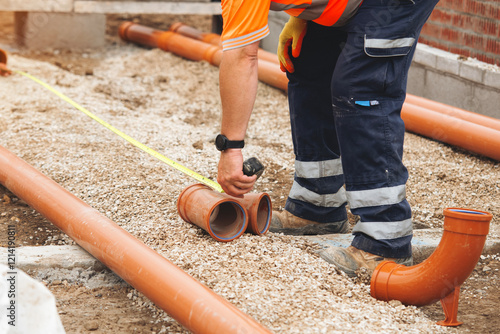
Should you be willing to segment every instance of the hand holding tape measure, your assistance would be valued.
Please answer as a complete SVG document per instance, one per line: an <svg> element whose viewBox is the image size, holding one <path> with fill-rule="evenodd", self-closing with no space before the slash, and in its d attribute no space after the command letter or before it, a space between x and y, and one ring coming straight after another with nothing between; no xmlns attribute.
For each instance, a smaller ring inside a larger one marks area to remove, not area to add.
<svg viewBox="0 0 500 334"><path fill-rule="evenodd" d="M244 161L243 166L243 173L248 176L257 175L257 179L261 176L264 170L264 166L263 165L257 158L253 157L250 158Z"/></svg>

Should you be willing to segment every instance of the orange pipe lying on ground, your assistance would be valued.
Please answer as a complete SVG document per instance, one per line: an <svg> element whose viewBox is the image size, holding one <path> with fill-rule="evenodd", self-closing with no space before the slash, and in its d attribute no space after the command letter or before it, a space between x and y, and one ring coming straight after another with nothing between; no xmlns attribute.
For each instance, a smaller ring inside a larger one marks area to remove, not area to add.
<svg viewBox="0 0 500 334"><path fill-rule="evenodd" d="M200 283L107 218L0 145L0 183L44 216L91 254L193 333L270 333L266 328L259 324L225 300Z"/></svg>
<svg viewBox="0 0 500 334"><path fill-rule="evenodd" d="M184 189L180 195L177 204L178 212L181 218L187 222L192 223L202 228L212 236L216 240L226 242L231 241L241 236L248 226L248 211L238 203L232 199L229 195L213 191L210 187L202 184L194 184Z"/></svg>
<svg viewBox="0 0 500 334"><path fill-rule="evenodd" d="M489 225L492 218L491 214L483 211L457 208L449 208L444 210L444 230L442 238L438 246L428 259L418 265L407 267L391 261L385 261L378 265L372 275L370 288L372 297L385 301L398 300L407 305L423 306L441 300L446 319L437 323L446 326L456 326L462 323L456 320L460 286L472 272L482 252L489 229Z"/></svg>
<svg viewBox="0 0 500 334"><path fill-rule="evenodd" d="M500 131L445 114L415 105L405 103L402 109L401 116L405 123L405 127L407 131L414 132L436 140L461 147L472 152L477 153L492 158L496 160L500 160Z"/></svg>
<svg viewBox="0 0 500 334"><path fill-rule="evenodd" d="M249 220L248 224L247 231L248 232L258 235L266 234L270 226L271 217L272 213L272 203L270 197L267 193L248 193L242 196L244 197L235 199L246 208L248 212L249 216Z"/></svg>
<svg viewBox="0 0 500 334"><path fill-rule="evenodd" d="M0 49L0 63L6 64L7 62L7 54L4 50Z"/></svg>
<svg viewBox="0 0 500 334"><path fill-rule="evenodd" d="M175 32L187 37L205 42L222 48L221 40L221 36L217 34L213 33L205 33L195 28L180 22L178 22L171 25L169 29L170 31ZM279 67L279 61L277 55L267 51L259 48L258 53L258 58L278 65Z"/></svg>
<svg viewBox="0 0 500 334"><path fill-rule="evenodd" d="M4 50L0 49L0 76L7 76L11 74L11 71L7 68L6 63L7 65L7 54Z"/></svg>
<svg viewBox="0 0 500 334"><path fill-rule="evenodd" d="M420 107L439 112L447 115L453 117L461 119L465 121L481 125L500 131L500 120L495 118L490 117L469 111L424 98L409 94L407 94L405 101L405 105L409 104Z"/></svg>
<svg viewBox="0 0 500 334"><path fill-rule="evenodd" d="M206 33L199 30L195 28L181 22L176 22L169 27L169 31L175 32L187 37L208 43L217 46L221 49L222 45L220 35L213 33Z"/></svg>
<svg viewBox="0 0 500 334"><path fill-rule="evenodd" d="M181 218L187 222L194 224L202 228L206 231L215 239L219 241L226 242L231 241L241 236L244 231L258 235L262 235L268 232L271 218L272 206L270 198L267 193L246 193L242 198L238 198L222 193L217 192L205 185L201 184L196 184L185 188L179 197L177 204L178 212Z"/></svg>

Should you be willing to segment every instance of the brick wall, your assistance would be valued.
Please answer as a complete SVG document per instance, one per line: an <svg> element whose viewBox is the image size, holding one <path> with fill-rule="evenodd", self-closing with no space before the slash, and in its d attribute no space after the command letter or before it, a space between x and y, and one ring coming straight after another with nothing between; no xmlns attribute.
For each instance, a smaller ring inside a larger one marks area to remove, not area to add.
<svg viewBox="0 0 500 334"><path fill-rule="evenodd" d="M500 65L500 0L440 0L430 17L428 21L424 26L419 41L428 45L447 51L467 57L476 58L481 61L492 64Z"/></svg>

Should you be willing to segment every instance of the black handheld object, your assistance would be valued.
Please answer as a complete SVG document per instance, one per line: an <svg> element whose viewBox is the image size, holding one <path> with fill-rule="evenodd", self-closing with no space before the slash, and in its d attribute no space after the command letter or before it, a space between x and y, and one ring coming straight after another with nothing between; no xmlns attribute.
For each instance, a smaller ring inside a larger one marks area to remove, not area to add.
<svg viewBox="0 0 500 334"><path fill-rule="evenodd" d="M257 158L253 157L250 158L244 161L243 166L243 173L248 176L257 175L258 179L262 174L265 168L262 164Z"/></svg>

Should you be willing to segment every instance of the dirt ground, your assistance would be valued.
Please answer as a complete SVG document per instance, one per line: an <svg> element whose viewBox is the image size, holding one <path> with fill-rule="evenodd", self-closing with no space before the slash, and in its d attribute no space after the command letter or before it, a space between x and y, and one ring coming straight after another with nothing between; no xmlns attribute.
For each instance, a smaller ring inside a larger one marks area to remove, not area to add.
<svg viewBox="0 0 500 334"><path fill-rule="evenodd" d="M454 330L433 325L444 318L440 303L418 308L374 301L369 295L369 286L341 275L319 258L314 251L318 247L300 240L270 233L265 237L246 236L227 244L216 243L205 233L179 219L175 205L179 192L193 181L134 148L44 90L18 76L1 79L12 81L10 85L0 84L0 143L114 221L184 270L276 333L405 332L497 333L500 326L498 307L500 300L500 254L484 254L462 288L458 317L464 324ZM11 13L0 13L0 45L11 47L12 65L31 73L55 86L73 99L140 141L209 178L215 179L217 155L213 147L213 139L218 130L219 115L217 69L205 63L191 62L158 50L151 50L124 43L117 36L117 26L125 19L166 30L173 22L182 21L206 31L210 30L210 17L132 16L108 16L107 46L101 50L60 50L28 51L15 48ZM410 173L407 196L414 212L415 228L442 228L442 210L447 207L464 207L484 210L494 214L490 235L499 236L500 198L500 171L498 162L408 133L405 144L405 161ZM70 280L44 280L48 287L56 297L60 316L67 333L185 333L185 329L129 286L89 288ZM261 83L249 130L246 154L258 156L267 168L255 190L269 192L275 209L283 208L293 177L293 159L287 114L286 95ZM0 246L7 246L7 224L16 224L16 246L33 246L75 244L71 239L4 187L0 185ZM228 253L249 264L245 265L227 258ZM301 284L308 287L306 292L292 284ZM283 276L289 276L292 283L281 282ZM254 282L247 282L245 276L253 277ZM350 215L351 224L357 217Z"/></svg>

